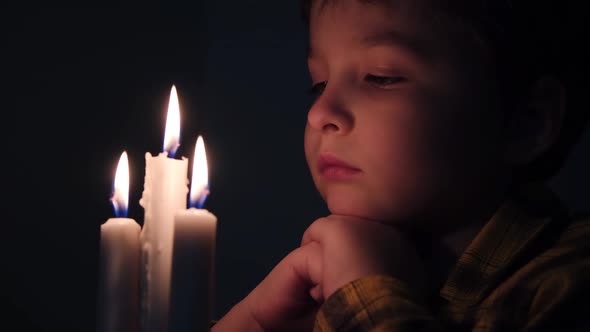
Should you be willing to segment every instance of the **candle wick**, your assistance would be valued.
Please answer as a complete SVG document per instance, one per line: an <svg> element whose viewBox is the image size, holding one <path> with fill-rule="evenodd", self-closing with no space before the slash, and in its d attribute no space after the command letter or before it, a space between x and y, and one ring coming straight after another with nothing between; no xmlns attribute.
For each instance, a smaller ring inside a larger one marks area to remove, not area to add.
<svg viewBox="0 0 590 332"><path fill-rule="evenodd" d="M115 217L119 218L123 218L127 217L127 214L128 210L121 205L117 200L114 195L109 199L110 201L114 211Z"/></svg>
<svg viewBox="0 0 590 332"><path fill-rule="evenodd" d="M190 200L190 204L191 203L189 207L200 209L202 209L207 198L210 192L208 188L203 188L201 191L199 196L198 196L194 199Z"/></svg>
<svg viewBox="0 0 590 332"><path fill-rule="evenodd" d="M178 142L177 144L166 146L165 145L163 153L164 152L168 158L174 159L177 151L180 146L180 145Z"/></svg>

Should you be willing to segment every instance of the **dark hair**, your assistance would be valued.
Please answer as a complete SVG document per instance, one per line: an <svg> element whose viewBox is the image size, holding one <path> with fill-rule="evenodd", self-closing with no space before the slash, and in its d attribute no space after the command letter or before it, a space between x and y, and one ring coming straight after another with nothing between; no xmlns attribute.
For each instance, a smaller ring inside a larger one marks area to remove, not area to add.
<svg viewBox="0 0 590 332"><path fill-rule="evenodd" d="M436 13L446 15L466 28L471 29L493 54L499 73L505 98L513 102L522 100L537 79L546 75L560 80L565 86L567 95L566 108L560 135L551 147L536 159L516 170L516 178L518 182L529 182L548 179L561 169L572 149L585 131L590 116L590 112L584 112L580 99L582 93L580 83L584 77L580 69L581 59L577 59L581 52L576 52L577 44L584 41L582 25L587 22L581 18L576 19L570 1L566 0L425 0L434 8ZM338 0L302 0L302 15L305 22L309 23L312 1L333 2ZM378 0L357 0L365 2L378 2Z"/></svg>

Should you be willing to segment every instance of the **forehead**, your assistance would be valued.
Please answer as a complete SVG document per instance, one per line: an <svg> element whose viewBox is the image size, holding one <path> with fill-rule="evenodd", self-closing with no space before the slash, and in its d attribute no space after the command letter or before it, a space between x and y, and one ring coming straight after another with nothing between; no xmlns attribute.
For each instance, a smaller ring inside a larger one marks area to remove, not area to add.
<svg viewBox="0 0 590 332"><path fill-rule="evenodd" d="M356 49L364 49L370 46L381 45L392 46L419 56L424 60L439 62L457 61L458 62L473 61L473 57L486 57L487 49L481 47L479 36L455 15L448 5L455 1L447 0L369 0L317 0L312 2L309 18L309 35L308 58L313 59L325 52L341 46L340 53Z"/></svg>
<svg viewBox="0 0 590 332"><path fill-rule="evenodd" d="M417 53L422 53L426 52L425 46L429 44L433 30L426 19L423 11L418 10L420 0L401 1L323 0L313 2L310 13L310 43L308 56L313 58L325 48L335 44L346 44L352 46L370 47L379 44L390 44L394 46L402 47Z"/></svg>

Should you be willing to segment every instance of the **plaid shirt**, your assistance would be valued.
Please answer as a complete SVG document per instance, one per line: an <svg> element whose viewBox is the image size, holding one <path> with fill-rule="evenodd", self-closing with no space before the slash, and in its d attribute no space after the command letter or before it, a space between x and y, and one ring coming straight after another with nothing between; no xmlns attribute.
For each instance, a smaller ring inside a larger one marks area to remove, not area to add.
<svg viewBox="0 0 590 332"><path fill-rule="evenodd" d="M370 276L351 282L335 292L321 307L316 317L314 332L341 331L590 331L590 291L590 219L580 219L571 217L551 190L543 186L531 186L518 192L504 203L478 234L459 259L437 296L436 305L421 298L399 280L388 276Z"/></svg>

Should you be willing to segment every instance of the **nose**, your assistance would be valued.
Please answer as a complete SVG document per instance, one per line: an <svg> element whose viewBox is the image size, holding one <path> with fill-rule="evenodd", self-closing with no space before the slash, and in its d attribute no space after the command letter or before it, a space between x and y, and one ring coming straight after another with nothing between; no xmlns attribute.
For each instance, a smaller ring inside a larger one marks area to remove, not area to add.
<svg viewBox="0 0 590 332"><path fill-rule="evenodd" d="M312 128L319 131L342 135L349 133L352 129L354 124L354 119L353 114L346 106L346 102L337 92L326 87L326 88L311 107L308 113L308 125Z"/></svg>

